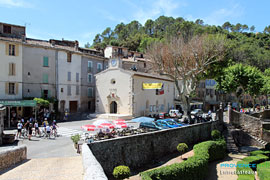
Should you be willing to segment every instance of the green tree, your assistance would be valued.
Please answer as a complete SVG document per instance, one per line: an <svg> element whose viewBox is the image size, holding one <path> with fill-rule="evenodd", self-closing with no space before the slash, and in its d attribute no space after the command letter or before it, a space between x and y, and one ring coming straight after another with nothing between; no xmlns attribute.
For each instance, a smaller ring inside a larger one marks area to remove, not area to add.
<svg viewBox="0 0 270 180"><path fill-rule="evenodd" d="M255 67L240 64L236 64L234 65L229 67L224 70L224 74L221 78L217 80L217 89L225 91L227 93L233 93L236 95L238 103L239 103L241 98L244 93L248 94L252 97L253 101L253 105L255 105L255 101L256 95L260 94L261 90L263 86L263 77L261 71Z"/></svg>
<svg viewBox="0 0 270 180"><path fill-rule="evenodd" d="M268 26L266 26L263 32L266 33L268 33L269 35L270 31L270 25Z"/></svg>

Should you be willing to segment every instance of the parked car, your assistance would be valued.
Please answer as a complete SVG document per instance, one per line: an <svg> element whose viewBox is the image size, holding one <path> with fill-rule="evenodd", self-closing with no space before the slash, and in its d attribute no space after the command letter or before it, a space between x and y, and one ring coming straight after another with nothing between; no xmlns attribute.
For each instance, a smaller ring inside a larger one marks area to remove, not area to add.
<svg viewBox="0 0 270 180"><path fill-rule="evenodd" d="M193 110L192 110L190 114L196 116L204 114L203 113L202 109L195 109Z"/></svg>
<svg viewBox="0 0 270 180"><path fill-rule="evenodd" d="M164 119L169 117L169 114L165 112L161 112L160 114L159 112L159 119Z"/></svg>
<svg viewBox="0 0 270 180"><path fill-rule="evenodd" d="M167 127L162 124L155 122L141 122L139 127L142 128L147 128L153 130L157 130L168 129L168 127Z"/></svg>
<svg viewBox="0 0 270 180"><path fill-rule="evenodd" d="M174 118L175 117L182 118L182 113L178 112L180 111L176 109L171 109L169 112L169 116Z"/></svg>
<svg viewBox="0 0 270 180"><path fill-rule="evenodd" d="M165 126L170 127L168 128L180 127L181 125L177 123L172 119L164 119L162 120L157 120L157 122L159 122Z"/></svg>

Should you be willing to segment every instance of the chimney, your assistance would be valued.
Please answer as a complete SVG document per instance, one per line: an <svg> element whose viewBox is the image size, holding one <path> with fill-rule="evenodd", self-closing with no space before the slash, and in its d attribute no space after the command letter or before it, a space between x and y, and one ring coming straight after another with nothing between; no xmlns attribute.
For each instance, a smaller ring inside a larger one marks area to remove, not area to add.
<svg viewBox="0 0 270 180"><path fill-rule="evenodd" d="M23 35L20 37L22 38L22 42L26 42L26 37L27 36Z"/></svg>
<svg viewBox="0 0 270 180"><path fill-rule="evenodd" d="M76 39L75 41L75 45L74 48L75 46L75 51L78 51L79 43Z"/></svg>

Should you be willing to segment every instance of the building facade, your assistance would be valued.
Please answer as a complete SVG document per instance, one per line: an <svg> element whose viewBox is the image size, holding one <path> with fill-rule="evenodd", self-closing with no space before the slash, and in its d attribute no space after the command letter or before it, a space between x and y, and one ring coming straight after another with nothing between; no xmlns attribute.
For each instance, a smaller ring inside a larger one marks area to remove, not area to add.
<svg viewBox="0 0 270 180"><path fill-rule="evenodd" d="M96 113L109 113L125 115L130 115L134 117L145 115L153 114L157 114L160 112L167 112L174 103L174 93L175 93L173 81L165 77L157 76L145 73L138 72L129 70L124 70L122 67L122 61L119 59L110 60L109 69L99 73L96 76ZM155 83L162 83L162 88L160 93L155 89L144 89L143 86L144 83L150 84Z"/></svg>
<svg viewBox="0 0 270 180"><path fill-rule="evenodd" d="M38 97L39 98L56 98L56 63L57 51L52 48L45 48L41 46L35 45L27 41L23 45L23 97L26 98ZM30 41L33 42L33 40Z"/></svg>
<svg viewBox="0 0 270 180"><path fill-rule="evenodd" d="M81 107L82 111L95 112L95 98L96 82L95 77L94 75L102 71L108 67L108 60L105 58L96 56L84 55L83 54L81 61L81 72L82 76L81 79Z"/></svg>

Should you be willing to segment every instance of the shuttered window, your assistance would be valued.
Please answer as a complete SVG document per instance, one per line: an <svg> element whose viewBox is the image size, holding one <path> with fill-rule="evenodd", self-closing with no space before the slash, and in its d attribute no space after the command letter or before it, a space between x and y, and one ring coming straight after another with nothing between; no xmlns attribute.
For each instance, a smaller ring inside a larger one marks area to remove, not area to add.
<svg viewBox="0 0 270 180"><path fill-rule="evenodd" d="M101 72L102 70L102 65L103 64L99 63L98 62L97 67L98 72Z"/></svg>
<svg viewBox="0 0 270 180"><path fill-rule="evenodd" d="M15 56L15 45L11 44L9 44L9 55L11 56Z"/></svg>
<svg viewBox="0 0 270 180"><path fill-rule="evenodd" d="M67 95L70 96L71 96L71 85L68 85L67 88Z"/></svg>
<svg viewBox="0 0 270 180"><path fill-rule="evenodd" d="M79 82L79 73L76 73L76 82Z"/></svg>
<svg viewBox="0 0 270 180"><path fill-rule="evenodd" d="M43 59L43 67L48 67L49 65L49 58L46 56L44 56Z"/></svg>
<svg viewBox="0 0 270 180"><path fill-rule="evenodd" d="M9 63L9 75L11 76L15 76L16 74L16 64L14 63Z"/></svg>
<svg viewBox="0 0 270 180"><path fill-rule="evenodd" d="M77 84L76 89L76 95L79 95L79 86Z"/></svg>
<svg viewBox="0 0 270 180"><path fill-rule="evenodd" d="M90 87L88 89L88 97L93 97L94 93L93 95L93 89L94 88Z"/></svg>
<svg viewBox="0 0 270 180"><path fill-rule="evenodd" d="M43 83L48 83L48 74L43 74Z"/></svg>
<svg viewBox="0 0 270 180"><path fill-rule="evenodd" d="M68 72L68 81L71 81L71 72Z"/></svg>
<svg viewBox="0 0 270 180"><path fill-rule="evenodd" d="M67 62L71 62L72 60L72 55L69 51L67 54Z"/></svg>
<svg viewBox="0 0 270 180"><path fill-rule="evenodd" d="M8 94L12 95L15 94L15 83L9 83L8 86L9 84L8 90Z"/></svg>
<svg viewBox="0 0 270 180"><path fill-rule="evenodd" d="M91 83L92 83L92 74L88 74L88 82Z"/></svg>

